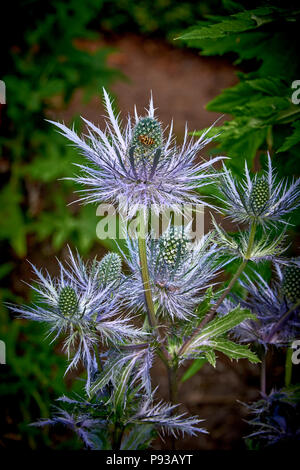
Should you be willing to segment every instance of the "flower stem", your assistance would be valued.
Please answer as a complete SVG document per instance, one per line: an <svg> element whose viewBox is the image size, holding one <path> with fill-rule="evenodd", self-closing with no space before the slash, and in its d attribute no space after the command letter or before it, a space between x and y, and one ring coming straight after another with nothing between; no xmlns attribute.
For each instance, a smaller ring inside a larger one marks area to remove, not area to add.
<svg viewBox="0 0 300 470"><path fill-rule="evenodd" d="M230 292L238 279L244 270L250 258L255 236L256 228L256 222L252 222L248 244L245 256L243 261L229 283L226 289L207 315L203 319L200 324L194 331L190 338L184 343L179 352L179 355L183 355L197 335L206 324L213 319L219 307Z"/></svg>
<svg viewBox="0 0 300 470"><path fill-rule="evenodd" d="M285 386L288 387L291 385L292 375L292 358L293 350L291 347L291 345L288 346L286 353L285 372Z"/></svg>
<svg viewBox="0 0 300 470"><path fill-rule="evenodd" d="M140 264L141 274L143 283L147 315L150 327L151 327L158 340L159 344L158 348L155 350L168 369L169 369L168 354L163 345L159 334L158 327L152 295L151 288L148 266L147 253L146 239L145 214L142 214L140 224L140 233L138 239L138 244Z"/></svg>
<svg viewBox="0 0 300 470"><path fill-rule="evenodd" d="M169 367L168 370L169 390L169 399L172 405L173 405L177 404L178 384L178 375L177 377L178 368L177 364L174 365ZM172 436L171 441L171 450L176 450L176 441L174 436Z"/></svg>
<svg viewBox="0 0 300 470"><path fill-rule="evenodd" d="M151 290L148 267L146 248L146 240L142 233L138 240L139 253L141 273L143 282L145 299L146 307L148 318L149 323L152 328L156 328L157 324L154 307Z"/></svg>
<svg viewBox="0 0 300 470"><path fill-rule="evenodd" d="M169 385L169 397L170 401L173 405L177 404L178 381L178 379L177 374L178 370L177 366L171 366L173 367L169 367L168 373Z"/></svg>

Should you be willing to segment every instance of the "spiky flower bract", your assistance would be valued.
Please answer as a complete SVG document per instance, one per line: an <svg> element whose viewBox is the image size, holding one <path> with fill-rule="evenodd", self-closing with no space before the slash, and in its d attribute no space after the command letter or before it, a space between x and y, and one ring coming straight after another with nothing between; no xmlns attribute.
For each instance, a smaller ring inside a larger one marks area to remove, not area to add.
<svg viewBox="0 0 300 470"><path fill-rule="evenodd" d="M286 243L286 230L285 226L279 233L268 233L262 230L251 240L251 231L244 232L239 230L236 234L230 235L224 231L222 227L216 223L215 219L212 216L212 219L216 234L215 239L216 243L223 251L231 256L231 259L238 258L245 260L250 260L256 263L269 260L270 261L279 261L288 247Z"/></svg>
<svg viewBox="0 0 300 470"><path fill-rule="evenodd" d="M152 98L145 116L138 116L135 109L135 124L129 116L126 127L122 130L118 119L114 114L111 101L105 89L104 96L108 117L105 132L98 128L90 122L84 119L88 132L87 139L81 138L72 130L61 123L52 122L60 129L60 133L69 139L89 161L90 165L78 165L82 171L82 175L72 179L89 188L82 190L80 200L87 202L109 202L119 207L124 218L132 218L138 211L151 209L157 212L165 206L178 212L178 205L186 203L205 203L194 190L198 190L203 186L209 184L217 174L211 171L212 165L224 157L216 157L210 160L200 163L196 161L196 157L206 144L210 142L211 138L205 139L206 132L197 140L188 140L188 132L186 128L182 147L176 146L172 132L172 123L168 133L163 131L155 115Z"/></svg>
<svg viewBox="0 0 300 470"><path fill-rule="evenodd" d="M64 346L68 356L71 360L66 372L76 365L81 359L84 363L88 371L88 386L90 382L90 374L95 367L95 360L94 347L101 338L104 343L112 341L121 342L128 338L135 339L143 337L142 332L131 325L128 318L122 318L119 314L119 306L118 297L113 295L112 285L101 287L99 283L99 278L102 274L102 265L100 261L96 266L95 262L84 264L79 255L74 256L69 249L69 260L66 266L59 262L59 275L52 279L48 272L44 273L32 265L33 270L38 280L31 286L38 296L38 302L31 306L22 306L14 305L10 308L24 318L46 323L49 327L49 335L54 334L53 342L60 334L64 335Z"/></svg>
<svg viewBox="0 0 300 470"><path fill-rule="evenodd" d="M147 253L148 265L153 301L157 308L157 314L172 320L179 319L191 319L194 309L201 299L204 291L209 287L221 268L217 247L213 242L210 233L201 240L193 243L189 240L188 230L178 227L171 226L157 239L147 238ZM136 240L128 240L128 247L129 255L127 261L132 273L125 284L126 289L129 307L142 309L144 305L143 284L141 274Z"/></svg>
<svg viewBox="0 0 300 470"><path fill-rule="evenodd" d="M137 387L133 386L132 376L126 367L119 371L119 381L112 381L96 398L87 400L81 398L73 399L64 396L59 399L63 407L56 407L53 416L49 419L44 419L32 424L36 426L57 425L61 424L69 428L81 438L87 448L95 450L115 448L117 443L118 449L127 450L139 450L147 441L151 442L157 431L163 435L168 434L177 437L187 435L195 436L199 433L208 433L205 429L198 427L202 420L194 416L188 416L184 413L176 414L177 405L171 405L154 399L155 391L150 396L144 397ZM118 430L119 442L115 442L116 430Z"/></svg>
<svg viewBox="0 0 300 470"><path fill-rule="evenodd" d="M300 320L299 315L300 307L296 308L277 330L276 327L281 318L289 311L293 303L287 300L285 293L284 282L284 271L285 267L282 268L276 264L278 279L269 284L262 277L259 273L255 273L253 280L244 274L244 280L240 280L240 285L247 291L247 296L246 300L239 297L235 296L233 300L226 299L219 308L219 312L226 313L234 308L238 304L245 308L247 308L256 316L257 320L245 320L233 330L234 336L243 342L257 342L267 347L269 343L278 346L285 346L300 333ZM288 267L294 267L293 265Z"/></svg>
<svg viewBox="0 0 300 470"><path fill-rule="evenodd" d="M262 176L250 176L249 170L246 161L245 166L245 176L243 182L237 182L230 171L224 165L220 188L222 193L221 200L224 205L226 214L234 221L248 224L254 222L265 227L269 224L283 223L287 223L285 216L300 205L300 178L290 183L286 180L282 180L278 182L272 166L270 155L268 155L268 168L264 172Z"/></svg>

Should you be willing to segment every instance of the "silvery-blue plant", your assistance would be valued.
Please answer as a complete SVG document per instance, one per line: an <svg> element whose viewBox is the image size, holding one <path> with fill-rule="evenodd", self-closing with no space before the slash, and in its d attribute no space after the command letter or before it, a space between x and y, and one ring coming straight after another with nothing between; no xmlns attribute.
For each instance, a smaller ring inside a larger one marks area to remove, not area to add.
<svg viewBox="0 0 300 470"><path fill-rule="evenodd" d="M194 360L205 360L215 367L219 352L226 355L232 360L245 359L257 364L260 360L239 334L246 325L258 325L259 319L267 325L258 341L266 341L266 334L275 334L268 342L277 342L276 338L292 339L291 321L295 316L299 294L297 262L291 267L283 256L287 235L285 227L286 217L299 203L299 182L277 181L269 159L268 170L262 175L251 176L246 166L245 180L237 182L225 165L220 171L212 166L225 157L199 161L199 152L212 140L204 134L198 140L189 139L186 128L182 146L177 145L172 133L172 125L166 130L157 118L152 98L145 114L140 116L135 108L133 120L129 115L125 127L114 113L111 100L104 89L104 101L108 116L104 131L85 119L86 135L81 137L62 123L54 123L59 130L85 157L86 162L79 166L81 173L72 179L83 185L79 198L83 203L106 202L114 204L129 223L139 213L139 229L134 235L128 230L125 253L107 253L101 260L95 259L85 262L70 250L68 262L59 264L59 275L54 279L47 273L32 267L37 279L32 286L38 296L35 304L28 306L12 306L14 311L27 319L45 322L54 339L62 338L69 358L67 371L81 363L86 371L85 387L80 396L62 397L52 416L35 424L39 426L59 424L69 427L77 434L87 448L135 450L148 448L155 436L169 434L173 441L178 437L206 432L197 416L190 417L178 410L178 389L182 372L191 376L195 373ZM190 225L176 225L170 220L167 228L157 237L148 228L149 212L159 213L161 207L181 213L184 203L202 203L211 208L220 203L220 199L208 203L200 194L201 187L213 183L221 185L222 201L218 211L244 225L236 236L230 235L213 219L214 229L200 240L190 240ZM269 260L282 263L281 298L275 283L271 288L259 274L257 285L245 277L241 282L248 295L244 298L230 298L231 291L249 263L255 262ZM159 390L153 389L152 380L153 366L158 359L165 365L169 388L169 403L158 398ZM224 267L234 259L239 260L240 265L225 285L220 276ZM276 236L268 236L266 228L269 224L278 229ZM274 333L272 326L277 319L282 322ZM262 309L270 309L262 320ZM251 343L250 332L245 341Z"/></svg>

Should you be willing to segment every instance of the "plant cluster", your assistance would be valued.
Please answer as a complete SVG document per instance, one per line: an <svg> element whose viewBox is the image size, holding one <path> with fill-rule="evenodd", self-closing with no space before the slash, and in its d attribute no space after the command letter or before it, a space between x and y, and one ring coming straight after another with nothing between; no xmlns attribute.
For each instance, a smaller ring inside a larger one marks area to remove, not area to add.
<svg viewBox="0 0 300 470"><path fill-rule="evenodd" d="M246 166L244 179L237 181L225 164L218 172L213 165L226 158L218 157L205 161L199 160L199 152L212 139L203 132L199 138L189 140L187 130L182 147L177 145L172 134L172 127L164 130L156 115L152 97L145 115L140 116L136 110L123 127L114 112L110 98L104 89L104 98L107 115L106 127L103 131L85 119L86 135L81 136L61 123L54 123L59 131L84 155L87 163L78 165L79 174L73 178L84 187L78 194L83 203L108 202L118 207L128 223L137 217L136 233L127 235L126 252L120 251L128 268L123 273L120 255L112 252L101 258L84 262L79 255L70 251L67 263L59 263L59 275L54 279L47 273L33 267L37 280L33 287L37 295L36 304L26 306L14 305L11 309L25 318L45 323L54 340L62 335L69 362L67 371L82 364L86 371L85 387L78 396L63 396L52 417L38 422L38 426L61 423L76 432L88 449L145 449L158 432L176 437L206 432L197 416L189 416L178 410L177 392L180 373L190 360L194 360L190 376L197 371L199 362L205 360L215 367L218 353L223 353L232 360L245 359L257 364L261 361L248 345L258 338L266 347L270 344L282 345L292 340L299 332L299 262L284 257L287 217L300 204L300 180L290 181L279 179L273 170L270 156L267 170L263 173L252 175ZM219 212L244 225L236 236L229 234L214 221L214 229L200 239L191 237L191 225L173 225L171 218L168 225L157 238L149 228L149 214L152 209L156 214L162 205L182 214L184 204L202 203L205 207L212 207L196 190L213 182L218 183L222 196L216 200ZM229 294L249 263L255 272L256 265L266 259L278 266L279 285L270 286L256 273L253 281L240 279L248 295L245 299L230 298ZM151 379L151 370L155 359L164 362L169 381L169 402L158 400ZM240 265L227 286L217 284L219 271L235 258ZM271 225L278 234L270 240L267 231ZM261 296L265 301L266 319L261 316ZM266 291L265 296L259 285L259 281Z"/></svg>

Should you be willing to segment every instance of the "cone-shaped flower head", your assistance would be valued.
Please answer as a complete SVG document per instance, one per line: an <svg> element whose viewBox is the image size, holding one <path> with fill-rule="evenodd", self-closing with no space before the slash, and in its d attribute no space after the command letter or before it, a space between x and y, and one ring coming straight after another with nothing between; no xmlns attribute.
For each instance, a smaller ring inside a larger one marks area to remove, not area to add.
<svg viewBox="0 0 300 470"><path fill-rule="evenodd" d="M137 165L141 162L148 164L149 166L153 165L154 157L156 149L162 149L163 143L163 137L160 123L155 119L151 117L146 117L140 119L136 125L133 130L133 136L129 147L134 149L133 153L135 164Z"/></svg>
<svg viewBox="0 0 300 470"><path fill-rule="evenodd" d="M267 180L263 177L264 178L259 178L253 183L252 188L250 192L249 199L249 205L252 209L255 214L259 215L264 209L267 205L270 199L270 189Z"/></svg>
<svg viewBox="0 0 300 470"><path fill-rule="evenodd" d="M164 233L160 239L160 243L161 261L171 268L173 268L180 265L180 261L181 263L187 254L188 245L189 241L185 235L182 227L171 226L169 230Z"/></svg>
<svg viewBox="0 0 300 470"><path fill-rule="evenodd" d="M290 302L297 302L300 298L300 267L296 265L290 265L285 268L284 271L282 283L282 292Z"/></svg>
<svg viewBox="0 0 300 470"><path fill-rule="evenodd" d="M150 100L149 108L144 116L139 116L135 110L134 124L129 116L126 125L122 130L118 117L115 116L109 96L104 89L104 96L108 117L105 132L100 129L87 120L83 119L87 127L88 133L85 139L78 136L74 131L59 123L53 123L59 128L61 133L69 139L87 159L89 164L79 165L82 174L72 179L87 187L81 191L81 200L85 202L110 202L121 211L123 218L132 218L140 210L144 211L150 208L158 214L164 206L179 212L179 205L187 203L206 203L199 198L199 193L195 191L208 184L218 175L211 170L213 163L218 161L224 157L216 157L210 160L200 162L195 160L202 148L213 139L205 138L206 132L196 140L188 139L188 131L186 127L183 144L180 148L175 144L171 125L168 132L164 130L155 115L152 98Z"/></svg>
<svg viewBox="0 0 300 470"><path fill-rule="evenodd" d="M77 295L75 291L72 287L68 286L65 286L60 290L58 300L58 308L61 314L65 317L72 316L78 312L78 300Z"/></svg>

